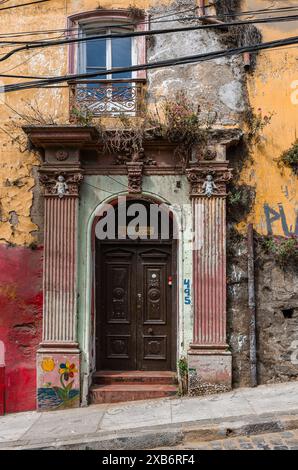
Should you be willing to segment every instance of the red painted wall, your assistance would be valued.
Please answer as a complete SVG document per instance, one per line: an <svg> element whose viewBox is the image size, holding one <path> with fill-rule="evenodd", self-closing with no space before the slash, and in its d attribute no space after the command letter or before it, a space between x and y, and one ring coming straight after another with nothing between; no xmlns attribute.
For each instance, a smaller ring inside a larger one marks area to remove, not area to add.
<svg viewBox="0 0 298 470"><path fill-rule="evenodd" d="M41 340L42 312L42 249L33 249L22 247L9 247L0 244L0 339L4 342L6 351L5 358L5 413L32 410L36 408L36 351Z"/></svg>

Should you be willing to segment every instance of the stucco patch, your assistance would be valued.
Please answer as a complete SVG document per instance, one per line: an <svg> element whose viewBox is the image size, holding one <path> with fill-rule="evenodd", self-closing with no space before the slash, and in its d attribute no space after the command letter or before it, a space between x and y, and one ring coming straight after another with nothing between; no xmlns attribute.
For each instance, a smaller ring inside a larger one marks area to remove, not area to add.
<svg viewBox="0 0 298 470"><path fill-rule="evenodd" d="M245 103L243 95L243 89L242 85L239 81L233 80L232 82L222 85L219 90L219 97L222 103L226 105L230 109L234 111L242 112L245 108L244 103Z"/></svg>

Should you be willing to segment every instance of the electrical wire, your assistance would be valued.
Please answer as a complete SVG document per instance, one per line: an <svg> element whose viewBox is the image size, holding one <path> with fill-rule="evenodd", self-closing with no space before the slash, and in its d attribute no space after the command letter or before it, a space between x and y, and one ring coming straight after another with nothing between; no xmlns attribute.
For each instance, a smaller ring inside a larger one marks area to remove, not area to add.
<svg viewBox="0 0 298 470"><path fill-rule="evenodd" d="M242 11L236 12L225 13L221 16L228 17L235 17L254 14L265 14L269 12L272 13L294 11L298 9L298 5L292 5L294 6L283 7L273 8L269 8L253 10ZM218 18L218 16L216 15L204 15L204 18Z"/></svg>
<svg viewBox="0 0 298 470"><path fill-rule="evenodd" d="M211 15L197 16L177 18L172 18L169 20L159 21L155 21L159 19L183 13L193 11L200 7L193 7L193 8L180 11L176 9L173 9L172 12L165 15L157 16L154 20L152 16L149 20L137 22L137 24L143 24L169 22L175 21L211 18L217 18L217 15ZM0 34L0 38L9 37L36 35L48 34L52 34L60 32L63 33L71 32L80 31L80 28L60 28L62 29L43 30L29 31L15 32L3 34ZM296 6L272 9L270 8L258 10L250 10L243 12L226 14L225 16L236 17L244 15L255 14L264 14L267 12L273 13L290 11L298 11L298 5ZM105 27L134 26L136 22L131 22L127 23L122 23L118 25L112 24ZM87 31L98 30L98 27L88 27L84 29ZM206 9L208 6L212 6L215 4L205 5Z"/></svg>
<svg viewBox="0 0 298 470"><path fill-rule="evenodd" d="M0 8L0 12L5 10L9 10L15 8L26 6L42 3L50 1L51 0L39 0L35 1L18 5L14 5L2 8Z"/></svg>
<svg viewBox="0 0 298 470"><path fill-rule="evenodd" d="M106 176L115 182L124 187L127 189L128 189L128 186L114 178L109 175L104 175Z"/></svg>
<svg viewBox="0 0 298 470"><path fill-rule="evenodd" d="M28 58L21 62L3 71L0 71L0 74L4 74L16 69L17 68L27 63L36 56L42 53L43 52L39 51L33 54Z"/></svg>
<svg viewBox="0 0 298 470"><path fill-rule="evenodd" d="M77 38L71 38L59 41L55 40L51 42L46 42L44 43L40 42L36 44L27 44L18 48L14 49L3 56L0 60L0 62L6 60L16 53L26 50L41 48L51 47L60 45L85 42L103 39L140 37L172 33L183 32L207 29L224 29L232 26L236 26L252 24L257 24L292 21L298 21L298 15L293 15L291 16L272 17L266 18L260 18L253 20L247 20L231 22L211 24L194 25L178 28L158 29L146 31L134 31L127 33L114 33Z"/></svg>
<svg viewBox="0 0 298 470"><path fill-rule="evenodd" d="M106 190L105 190L99 187L93 185L89 183L87 183L84 179L84 184L88 185L89 186L104 192L111 194L115 194L116 193Z"/></svg>
<svg viewBox="0 0 298 470"><path fill-rule="evenodd" d="M131 72L141 70L147 70L170 67L195 63L224 57L228 57L246 52L253 52L275 48L279 48L290 45L298 44L298 36L295 36L278 40L261 43L253 46L246 46L224 50L216 51L164 60L145 64L126 67L121 67L109 69L102 72L96 72L90 73L69 75L42 80L37 80L33 82L24 82L2 86L1 92L8 92L34 88L52 84L63 83L61 82L76 80L92 78L109 74L116 74L126 72Z"/></svg>
<svg viewBox="0 0 298 470"><path fill-rule="evenodd" d="M26 31L9 33L4 34L0 34L0 38L12 36L22 36L46 34L62 32L60 33L66 33L70 32L71 33L75 31L80 31L80 28L75 27L73 28L66 28L47 30ZM137 23L138 25L154 23L161 22L166 22L175 21L175 19L166 20L162 21L155 21L157 20L178 14L186 13L191 11L195 11L198 7L194 7L182 10L173 9L168 11L168 13L164 15L160 15L155 17L151 16L149 20L143 21L138 21ZM105 25L106 28L114 27L127 26L135 26L137 21L131 21L129 22L123 22L118 25L114 23L109 25ZM88 31L94 30L98 30L98 27L86 27L85 30ZM181 19L188 19L188 17L185 17ZM198 18L196 17L190 17L193 18ZM180 19L178 17L177 21Z"/></svg>

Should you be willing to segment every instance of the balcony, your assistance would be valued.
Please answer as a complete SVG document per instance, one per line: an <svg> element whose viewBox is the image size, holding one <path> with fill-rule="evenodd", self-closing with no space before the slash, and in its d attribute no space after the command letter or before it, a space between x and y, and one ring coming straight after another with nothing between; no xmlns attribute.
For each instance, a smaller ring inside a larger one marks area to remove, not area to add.
<svg viewBox="0 0 298 470"><path fill-rule="evenodd" d="M144 107L145 89L145 79L117 79L115 80L82 80L69 82L70 94L70 111L75 108L80 109L87 110L93 114L93 116L116 115L125 114L129 116L135 116L139 114Z"/></svg>

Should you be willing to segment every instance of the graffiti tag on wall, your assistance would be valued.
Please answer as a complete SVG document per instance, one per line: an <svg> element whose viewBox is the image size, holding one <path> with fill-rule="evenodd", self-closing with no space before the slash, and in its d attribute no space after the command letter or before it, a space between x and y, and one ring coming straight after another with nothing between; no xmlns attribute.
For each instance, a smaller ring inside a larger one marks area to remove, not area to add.
<svg viewBox="0 0 298 470"><path fill-rule="evenodd" d="M296 214L296 219L295 226L288 224L285 212L282 204L280 202L278 205L278 211L269 206L269 204L264 204L264 210L268 235L273 235L273 231L275 222L280 221L284 236L289 237L294 235L298 236L298 211Z"/></svg>

